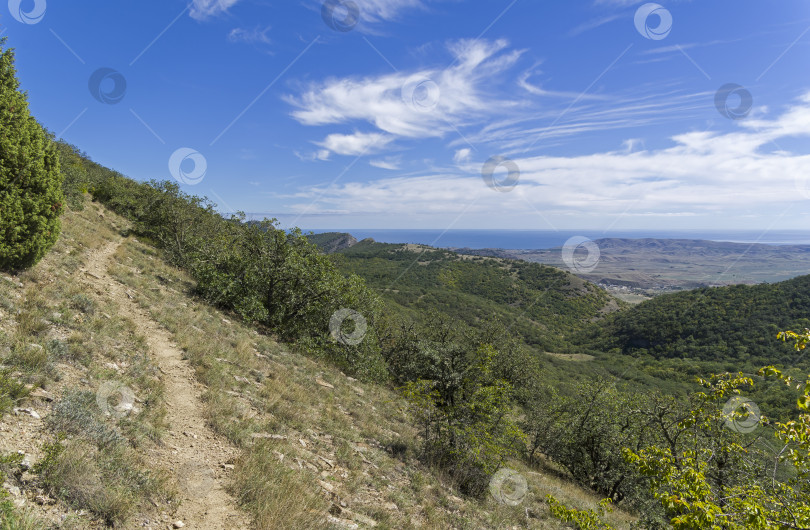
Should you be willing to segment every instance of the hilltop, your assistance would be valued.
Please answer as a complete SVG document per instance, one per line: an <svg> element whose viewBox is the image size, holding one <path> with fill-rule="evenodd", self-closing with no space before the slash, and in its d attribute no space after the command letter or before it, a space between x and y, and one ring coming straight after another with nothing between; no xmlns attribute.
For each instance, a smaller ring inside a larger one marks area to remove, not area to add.
<svg viewBox="0 0 810 530"><path fill-rule="evenodd" d="M357 244L359 241L350 234L346 233L330 232L331 233L311 234L306 237L320 248L326 253L333 253L353 246Z"/></svg>

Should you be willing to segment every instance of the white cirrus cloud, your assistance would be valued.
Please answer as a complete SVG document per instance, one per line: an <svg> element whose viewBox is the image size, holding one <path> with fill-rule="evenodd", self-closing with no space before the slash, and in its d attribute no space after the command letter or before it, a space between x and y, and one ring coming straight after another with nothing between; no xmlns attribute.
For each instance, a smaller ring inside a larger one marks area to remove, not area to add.
<svg viewBox="0 0 810 530"><path fill-rule="evenodd" d="M395 157L387 157L383 159L374 159L369 161L369 165L382 169L391 170L400 170L402 162L401 156L397 156Z"/></svg>
<svg viewBox="0 0 810 530"><path fill-rule="evenodd" d="M190 7L190 16L196 20L202 20L224 13L240 0L192 0Z"/></svg>
<svg viewBox="0 0 810 530"><path fill-rule="evenodd" d="M453 150L473 146L511 155L529 150L570 141L585 133L641 127L668 121L703 117L711 107L713 92L687 93L674 83L647 84L609 95L596 90L583 92L545 88L539 62L519 72L512 71L525 50L508 49L508 41L462 40L448 43L447 49L453 64L445 69L424 68L410 71L362 77L353 76L328 79L305 85L298 94L283 97L292 107L291 116L305 127L333 125L355 128L360 123L374 127L378 132L398 139L397 148L404 149L418 141L443 142Z"/></svg>
<svg viewBox="0 0 810 530"><path fill-rule="evenodd" d="M702 219L742 219L748 216L768 216L783 212L787 202L809 200L797 192L797 186L807 181L810 154L782 149L776 145L783 139L810 138L810 91L776 117L744 120L731 132L687 132L673 136L671 147L645 151L638 141L627 140L626 149L573 156L530 156L513 159L522 172L518 186L511 193L493 193L485 184L480 175L482 161L468 162L459 169L419 176L408 176L306 189L289 198L293 209L298 208L297 199L306 199L310 211L413 215L469 215L494 219L507 215L525 219L540 216L559 219L612 219L639 217L694 217Z"/></svg>
<svg viewBox="0 0 810 530"><path fill-rule="evenodd" d="M390 21L394 19L407 9L424 9L426 5L420 0L355 0L360 12L361 20L371 22Z"/></svg>
<svg viewBox="0 0 810 530"><path fill-rule="evenodd" d="M373 125L382 133L396 137L409 138L440 138L459 127L515 105L511 100L490 98L483 85L500 75L517 61L522 51L503 52L507 41L463 40L448 44L448 49L455 60L452 66L442 70L426 69L408 73L399 73L361 78L352 77L332 79L311 85L299 95L284 98L296 109L292 113L293 118L307 126L346 124L359 121ZM429 88L431 100L427 106L419 100L425 87Z"/></svg>
<svg viewBox="0 0 810 530"><path fill-rule="evenodd" d="M360 23L357 28L363 33L377 33L380 29L380 23L387 22L394 22L402 17L407 12L424 12L428 10L428 4L445 0L350 0L357 8ZM310 7L314 10L321 10L324 4L324 0L310 0ZM349 1L340 3L348 5Z"/></svg>
<svg viewBox="0 0 810 530"><path fill-rule="evenodd" d="M271 28L267 27L263 29L257 28L250 29L244 28L235 28L230 31L228 35L228 40L235 43L242 42L252 44L272 44L268 34Z"/></svg>

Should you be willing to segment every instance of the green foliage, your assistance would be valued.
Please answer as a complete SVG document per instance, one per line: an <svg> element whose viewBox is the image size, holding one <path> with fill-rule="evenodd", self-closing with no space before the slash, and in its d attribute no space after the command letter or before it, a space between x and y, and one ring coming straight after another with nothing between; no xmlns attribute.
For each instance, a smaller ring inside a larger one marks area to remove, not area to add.
<svg viewBox="0 0 810 530"><path fill-rule="evenodd" d="M803 333L799 333L791 331L784 331L777 334L777 338L785 342L792 340L794 341L794 350L799 351L804 350L810 341L810 329L805 329Z"/></svg>
<svg viewBox="0 0 810 530"><path fill-rule="evenodd" d="M601 518L612 511L610 499L603 499L596 510L579 510L568 507L563 504L550 494L546 498L549 505L550 512L553 516L562 521L570 524L579 530L611 530L611 526L603 522Z"/></svg>
<svg viewBox="0 0 810 530"><path fill-rule="evenodd" d="M14 52L10 49L3 49L6 39L0 39L0 270L16 270L29 267L39 261L56 241L60 231L59 217L63 208L62 179L57 151L52 140L30 114L26 95L20 91L14 64Z"/></svg>
<svg viewBox="0 0 810 530"><path fill-rule="evenodd" d="M730 404L743 402L741 393L749 394L754 385L753 378L741 374L724 374L699 382L705 389L682 398L646 392L632 392L596 382L579 387L575 394L563 397L551 392L526 414L525 428L530 438L531 455L538 450L567 469L574 480L617 503L622 503L641 514L644 527L654 527L666 520L686 528L711 527L713 520L728 512L729 498L738 495L750 496L753 489L772 489L784 498L789 498L784 485L795 477L797 467L779 460L788 447L784 444L774 448L766 436L770 420L761 417L753 432L735 427L744 418L748 420L749 408Z"/></svg>
<svg viewBox="0 0 810 530"><path fill-rule="evenodd" d="M648 479L652 494L664 508L669 525L677 529L794 529L810 527L810 384L810 380L799 383L772 366L760 369L759 376L773 379L798 392L798 418L784 422L774 421L760 416L756 433L731 427L739 413L719 405L737 398L754 385L754 379L743 374L721 374L699 382L705 389L691 396L686 414L660 414L663 438L638 449L623 447L624 459ZM610 528L597 512L582 512L563 506L549 495L550 510L554 516L579 528ZM788 331L778 333L778 339L794 341L795 350L803 350L810 341L810 330L799 333ZM765 434L771 434L777 443L774 448Z"/></svg>
<svg viewBox="0 0 810 530"><path fill-rule="evenodd" d="M0 417L13 407L16 402L28 395L29 392L25 385L11 376L11 369L4 368L0 370Z"/></svg>
<svg viewBox="0 0 810 530"><path fill-rule="evenodd" d="M86 155L80 151L77 147L71 145L62 140L57 140L55 146L59 155L60 167L62 178L62 189L65 201L71 210L81 210L84 206L84 195L88 190L89 184L86 163Z"/></svg>
<svg viewBox="0 0 810 530"><path fill-rule="evenodd" d="M622 502L642 512L652 513L645 478L623 460L620 448L625 447L639 448L663 438L661 419L677 408L675 400L638 392L631 392L612 383L596 380L579 384L562 396L554 387L538 393L534 402L528 405L522 426L529 437L529 457L533 460L541 453L564 467L575 482L615 502Z"/></svg>
<svg viewBox="0 0 810 530"><path fill-rule="evenodd" d="M0 530L44 530L46 525L34 517L30 512L19 510L15 507L11 495L5 491L5 489L0 488Z"/></svg>
<svg viewBox="0 0 810 530"><path fill-rule="evenodd" d="M796 356L769 341L780 329L803 328L810 327L810 321L806 316L810 311L810 276L802 276L784 282L751 286L740 285L717 288L707 288L659 296L617 314L604 325L596 346L640 357L650 356L658 360L683 358L708 363L733 362L735 367L753 371L759 367L777 362L792 365Z"/></svg>
<svg viewBox="0 0 810 530"><path fill-rule="evenodd" d="M48 481L47 471L55 466L65 449L64 442L65 438L65 434L58 434L54 441L44 443L42 447L42 456L38 462L34 465L33 471L38 474L42 474L45 486L53 486Z"/></svg>
<svg viewBox="0 0 810 530"><path fill-rule="evenodd" d="M810 397L810 381L798 384L773 366L760 370L760 375L776 379L799 391L797 403L800 413L797 419L785 422L771 422L763 418L764 429L771 431L778 445L771 454L768 469L760 469L750 455L765 452L760 445L747 443L744 436L711 445L699 444L680 446L655 445L636 451L625 449L625 458L651 479L652 492L667 511L673 526L680 529L717 528L729 529L774 528L807 528L810 524ZM679 423L681 428L711 435L718 423L729 420L729 415L710 406L713 402L737 395L740 389L753 384L753 379L741 375L724 374L701 382L708 390L697 395L704 400L703 405L692 408L690 417ZM735 462L744 472L736 475L722 476L712 471L717 460ZM794 338L796 349L806 346L808 333L783 332L779 338Z"/></svg>
<svg viewBox="0 0 810 530"><path fill-rule="evenodd" d="M90 169L93 197L132 221L138 234L148 238L163 250L169 262L188 271L197 282L196 293L211 304L233 311L246 321L264 326L288 341L296 341L323 354L346 370L369 379L385 378L385 368L375 336L375 324L380 312L379 301L359 277L340 273L329 258L324 255L297 230L285 231L278 228L274 219L256 223L245 223L242 215L226 219L219 215L208 200L186 194L174 182L137 183L114 173ZM361 314L368 322L368 332L358 344L335 343L328 327L332 315L341 308L348 308Z"/></svg>
<svg viewBox="0 0 810 530"><path fill-rule="evenodd" d="M494 375L499 354L491 344L484 344L471 351L461 343L446 340L425 342L417 346L417 351L424 364L414 363L406 372L412 379L405 384L403 390L419 426L423 443L423 458L431 464L448 471L464 492L477 497L483 494L491 477L509 457L517 454L524 441L524 436L513 419L511 405L512 385ZM451 339L446 329L442 338Z"/></svg>

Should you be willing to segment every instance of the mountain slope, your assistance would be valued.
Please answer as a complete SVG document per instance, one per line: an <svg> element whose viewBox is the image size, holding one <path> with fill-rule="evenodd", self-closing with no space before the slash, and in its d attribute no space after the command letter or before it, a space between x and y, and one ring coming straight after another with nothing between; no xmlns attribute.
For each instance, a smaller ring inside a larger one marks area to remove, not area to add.
<svg viewBox="0 0 810 530"><path fill-rule="evenodd" d="M344 271L359 275L385 298L416 319L421 319L434 310L458 319L471 326L480 326L482 322L498 319L539 351L567 352L571 349L567 338L590 323L619 308L620 304L602 289L562 270L537 264L507 259L463 256L450 251L418 245L384 244L364 241L338 252L338 263Z"/></svg>
<svg viewBox="0 0 810 530"><path fill-rule="evenodd" d="M601 330L602 344L626 354L664 359L683 358L706 362L725 361L747 366L777 363L790 365L796 361L796 356L773 339L780 330L810 328L810 276L803 276L775 284L744 285L710 288L659 296L614 316Z"/></svg>
<svg viewBox="0 0 810 530"><path fill-rule="evenodd" d="M400 394L388 387L354 381L329 364L306 357L192 297L194 284L185 273L164 263L155 248L128 236L129 222L93 203L83 211L65 214L63 234L53 252L31 271L0 281L2 363L14 370L10 377L32 385L28 397L15 397L19 412L0 419L0 454L26 453L26 465L0 463L14 501L30 510L30 517L56 525L65 518L78 529L103 525L168 527L179 518L192 528L242 528L235 506L229 512L221 494L230 493L258 528L289 526L301 528L394 528L501 527L558 528L543 500L547 492L581 507L594 507L599 500L551 472L538 473L515 461L509 464L527 479L529 494L521 506L502 505L489 496L482 501L462 498L415 458L416 434ZM133 390L133 401L108 417L96 402L109 381ZM189 412L172 403L183 388L200 397ZM175 356L165 365L160 356L166 345L176 345ZM615 512L613 522L624 527L632 520L626 513ZM215 513L224 514L225 525L213 521ZM189 371L178 370L176 363L188 365Z"/></svg>

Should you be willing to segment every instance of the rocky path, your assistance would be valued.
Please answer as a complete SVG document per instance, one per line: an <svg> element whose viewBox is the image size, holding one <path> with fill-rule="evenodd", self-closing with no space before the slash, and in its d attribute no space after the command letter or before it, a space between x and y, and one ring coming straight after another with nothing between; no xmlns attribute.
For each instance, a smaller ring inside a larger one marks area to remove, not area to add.
<svg viewBox="0 0 810 530"><path fill-rule="evenodd" d="M122 242L116 241L91 252L85 270L85 279L96 291L100 291L119 304L123 311L135 324L139 333L145 337L151 353L162 373L166 392L168 433L163 446L149 455L155 466L171 471L177 479L181 504L173 520L181 521L185 528L202 529L239 529L252 527L249 519L223 487L231 468L229 464L237 454L236 448L214 433L207 425L203 414L204 406L201 400L202 386L196 382L193 369L183 357L181 351L173 342L169 333L156 322L130 296L123 285L109 276L107 270L114 254Z"/></svg>

